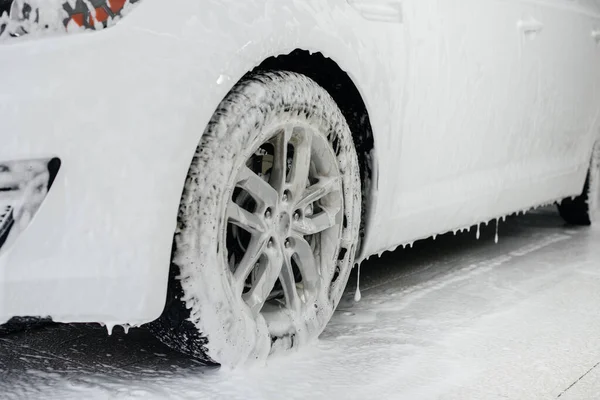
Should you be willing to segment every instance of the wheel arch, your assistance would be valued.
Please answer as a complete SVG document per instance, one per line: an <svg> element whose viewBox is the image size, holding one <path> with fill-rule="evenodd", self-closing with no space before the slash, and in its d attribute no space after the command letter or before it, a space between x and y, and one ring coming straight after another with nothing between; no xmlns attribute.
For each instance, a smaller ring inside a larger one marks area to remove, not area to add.
<svg viewBox="0 0 600 400"><path fill-rule="evenodd" d="M193 159L195 150L211 117L218 109L219 105L237 85L253 72L271 70L283 70L302 74L312 79L330 94L340 109L350 127L359 162L361 185L361 221L358 244L355 256L355 262L362 262L368 255L366 246L373 231L370 227L374 219L376 206L379 174L379 163L376 146L376 135L368 105L369 101L357 80L352 78L353 74L342 67L343 62L338 63L326 50L317 51L311 46L307 46L310 50L285 46L265 53L249 46L242 53L235 56L236 62L229 62L224 70L212 71L218 79L211 82L207 92L212 94L202 99L201 114L196 116L202 127L202 133L198 137L196 131L181 141L187 154L179 159L178 165L187 172L181 176L186 176ZM164 288L159 289L165 291L164 302L160 312L164 312L169 300L167 284L169 275L177 276L178 272L171 263L165 270ZM181 186L180 195L184 190L186 178L179 181ZM179 200L176 205L174 215L176 220L180 204ZM171 255L174 250L172 236L169 244Z"/></svg>
<svg viewBox="0 0 600 400"><path fill-rule="evenodd" d="M285 70L302 74L312 79L329 93L337 104L345 118L351 130L359 161L362 194L360 235L359 246L357 250L357 260L362 259L363 251L363 245L366 237L374 203L374 191L377 186L377 162L373 129L367 106L359 89L351 77L337 62L320 52L312 52L298 48L289 53L268 57L257 66L253 71L276 70Z"/></svg>

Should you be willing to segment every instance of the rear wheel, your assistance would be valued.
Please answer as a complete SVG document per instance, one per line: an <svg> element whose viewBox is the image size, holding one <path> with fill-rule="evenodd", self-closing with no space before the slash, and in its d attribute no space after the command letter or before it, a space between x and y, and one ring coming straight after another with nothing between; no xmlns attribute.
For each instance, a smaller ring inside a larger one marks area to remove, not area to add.
<svg viewBox="0 0 600 400"><path fill-rule="evenodd" d="M595 225L600 223L600 140L594 146L590 168L582 194L574 199L564 199L558 206L560 214L567 223L574 225Z"/></svg>
<svg viewBox="0 0 600 400"><path fill-rule="evenodd" d="M361 192L357 157L347 123L330 95L310 79L298 74L279 72L252 75L236 86L221 104L204 133L190 169L182 198L174 244L168 302L163 316L151 326L159 338L170 346L207 361L233 366L302 345L314 339L321 333L340 299L354 261L360 222Z"/></svg>

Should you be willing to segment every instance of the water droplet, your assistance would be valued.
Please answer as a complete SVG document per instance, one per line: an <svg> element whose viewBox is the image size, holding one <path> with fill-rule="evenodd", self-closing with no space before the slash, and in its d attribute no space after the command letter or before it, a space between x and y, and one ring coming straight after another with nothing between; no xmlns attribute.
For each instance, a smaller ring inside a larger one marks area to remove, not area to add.
<svg viewBox="0 0 600 400"><path fill-rule="evenodd" d="M359 263L358 270L357 283L356 290L354 298L355 303L356 302L360 302L362 298L361 292L360 289L360 275L361 267Z"/></svg>
<svg viewBox="0 0 600 400"><path fill-rule="evenodd" d="M499 241L498 228L499 223L499 219L496 219L496 225L495 240L496 245Z"/></svg>

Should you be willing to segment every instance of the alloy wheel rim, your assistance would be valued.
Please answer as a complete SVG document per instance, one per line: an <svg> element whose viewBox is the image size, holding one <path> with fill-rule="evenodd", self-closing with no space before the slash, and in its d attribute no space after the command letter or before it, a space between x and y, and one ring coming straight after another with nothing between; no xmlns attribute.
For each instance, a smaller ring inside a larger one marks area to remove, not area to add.
<svg viewBox="0 0 600 400"><path fill-rule="evenodd" d="M326 137L299 123L290 123L273 129L273 134L247 157L244 164L238 168L226 208L226 220L223 239L227 249L226 255L233 294L241 299L254 318L264 317L272 335L282 335L290 331L310 308L318 308L319 295L323 293L334 274L330 269L336 264L344 216L342 177L334 152Z"/></svg>

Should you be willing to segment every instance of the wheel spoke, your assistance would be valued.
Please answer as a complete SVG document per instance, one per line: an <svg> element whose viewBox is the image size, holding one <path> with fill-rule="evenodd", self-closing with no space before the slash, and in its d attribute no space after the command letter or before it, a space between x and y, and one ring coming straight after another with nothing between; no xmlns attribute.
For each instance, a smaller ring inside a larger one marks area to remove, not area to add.
<svg viewBox="0 0 600 400"><path fill-rule="evenodd" d="M252 234L259 234L265 231L264 225L260 217L244 209L237 204L232 201L230 201L228 205L227 212L228 220L235 225L246 230Z"/></svg>
<svg viewBox="0 0 600 400"><path fill-rule="evenodd" d="M271 206L277 203L278 197L277 191L267 182L264 180L249 168L245 166L239 173L237 186L245 190L257 201L264 205Z"/></svg>
<svg viewBox="0 0 600 400"><path fill-rule="evenodd" d="M305 191L308 181L312 148L312 134L305 131L303 135L299 135L294 138L294 156L293 158L289 181L291 190L295 199L298 199L301 194Z"/></svg>
<svg viewBox="0 0 600 400"><path fill-rule="evenodd" d="M314 254L310 244L302 237L294 237L294 259L300 270L302 275L304 287L310 291L317 283L319 279L319 271L317 270L317 266Z"/></svg>
<svg viewBox="0 0 600 400"><path fill-rule="evenodd" d="M284 257L284 261L280 277L280 279L283 289L286 302L288 308L294 311L300 311L300 299L297 292L297 288L291 261L291 255L287 254L286 250L283 250Z"/></svg>
<svg viewBox="0 0 600 400"><path fill-rule="evenodd" d="M282 133L276 136L274 143L274 156L273 165L270 182L273 187L281 192L283 192L285 186L287 175L288 151L288 145L293 132L293 127L289 126L286 126Z"/></svg>
<svg viewBox="0 0 600 400"><path fill-rule="evenodd" d="M324 206L321 212L311 217L306 217L294 222L293 229L302 235L313 235L324 231L342 222L343 215L341 211L341 207L332 208L325 208Z"/></svg>
<svg viewBox="0 0 600 400"><path fill-rule="evenodd" d="M265 252L268 240L266 236L262 236L254 235L249 243L245 253L240 262L235 269L234 275L235 283L237 286L237 293L241 295L245 283L252 270L256 267L261 255Z"/></svg>
<svg viewBox="0 0 600 400"><path fill-rule="evenodd" d="M253 315L258 315L269 295L273 289L282 269L283 261L283 254L279 248L267 249L264 253L266 257L262 259L258 267L256 280L252 283L252 287L249 292L242 296L252 311Z"/></svg>
<svg viewBox="0 0 600 400"><path fill-rule="evenodd" d="M303 209L313 203L321 199L331 193L341 190L341 185L340 187L341 180L339 177L327 178L329 177L324 177L319 179L318 183L311 186L306 189L299 200L296 207L299 209Z"/></svg>

